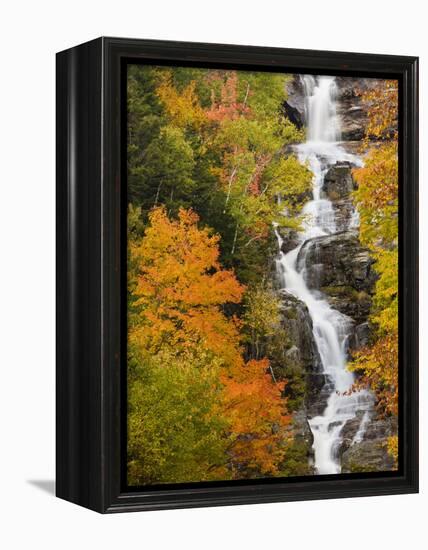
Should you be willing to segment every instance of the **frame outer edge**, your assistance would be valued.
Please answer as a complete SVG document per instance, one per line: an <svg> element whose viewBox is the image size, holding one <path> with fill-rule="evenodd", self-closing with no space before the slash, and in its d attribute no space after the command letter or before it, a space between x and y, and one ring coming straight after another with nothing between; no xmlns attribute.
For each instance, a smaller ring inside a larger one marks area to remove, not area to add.
<svg viewBox="0 0 428 550"><path fill-rule="evenodd" d="M57 154L56 188L57 192L56 220L57 226L57 344L56 369L57 405L56 496L96 511L103 511L102 498L102 484L104 477L101 456L103 430L101 408L102 399L101 384L102 367L99 340L101 332L101 256L100 252L101 234L101 148L101 40L99 39L57 54Z"/></svg>
<svg viewBox="0 0 428 550"><path fill-rule="evenodd" d="M412 493L418 491L417 367L417 233L418 83L417 58L336 52L321 52L224 45L101 38L57 54L57 375L57 496L100 512L117 512L334 498ZM172 64L185 60L250 65L251 55L255 56L254 66L276 67L289 54L294 68L298 63L322 73L328 67L350 72L378 70L379 77L387 78L388 73L407 75L405 114L407 118L405 152L409 170L404 180L410 185L405 204L406 219L413 224L406 241L409 246L411 292L407 309L413 330L407 339L413 350L414 368L406 380L411 397L406 416L409 448L406 453L406 469L403 476L366 479L307 481L294 484L237 486L168 490L156 492L124 493L120 492L120 474L117 470L120 439L118 372L120 357L120 343L118 324L120 227L117 202L120 195L120 148L117 142L120 124L119 83L114 82L122 57L134 57L138 49L144 57L171 60ZM64 84L64 69L69 73Z"/></svg>

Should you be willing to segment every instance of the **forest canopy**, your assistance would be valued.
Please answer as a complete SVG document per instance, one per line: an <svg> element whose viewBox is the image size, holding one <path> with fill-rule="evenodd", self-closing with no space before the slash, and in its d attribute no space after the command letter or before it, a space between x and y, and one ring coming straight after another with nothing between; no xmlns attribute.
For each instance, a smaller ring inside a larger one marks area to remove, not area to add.
<svg viewBox="0 0 428 550"><path fill-rule="evenodd" d="M282 107L287 76L267 73L129 66L128 85L129 261L128 265L129 385L129 479L131 484L208 480L281 473L287 438L284 431L290 421L284 394L285 381L276 381L267 358L247 343L246 334L273 330L269 318L278 304L268 284L269 262L275 242L272 237L272 222L298 229L295 214L302 206L295 196L307 194L313 174L292 155L283 153L287 145L302 140L303 134L285 117ZM248 307L258 312L258 318L248 315Z"/></svg>
<svg viewBox="0 0 428 550"><path fill-rule="evenodd" d="M305 408L309 382L314 383L308 364L319 359L301 325L309 313L290 297L281 296L274 274L279 234L295 239L306 223L303 207L312 196L313 170L296 155L294 145L306 141L305 128L289 119L285 106L290 75L276 73L141 65L129 65L127 83L128 205L128 484L140 485L312 474L309 430L296 420ZM397 308L398 266L397 180L396 90L385 81L385 87L364 92L360 98L367 106L368 120L364 145L367 154L362 167L352 170L356 188L352 197L360 212L360 240L374 259L377 278L371 301L370 322L374 329L368 344L353 354L350 368L358 373L358 386L369 386L383 415L397 415ZM389 451L396 454L397 440L389 438ZM296 350L296 341L303 341L308 350Z"/></svg>

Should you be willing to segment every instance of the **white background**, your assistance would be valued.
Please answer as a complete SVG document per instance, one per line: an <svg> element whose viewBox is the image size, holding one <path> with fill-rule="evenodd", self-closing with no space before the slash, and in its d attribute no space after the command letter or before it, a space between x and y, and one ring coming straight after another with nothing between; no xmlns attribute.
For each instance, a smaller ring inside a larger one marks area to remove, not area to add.
<svg viewBox="0 0 428 550"><path fill-rule="evenodd" d="M428 91L428 73L424 71L428 44L427 19L423 0L337 0L288 1L284 0L149 0L87 0L25 1L3 2L0 19L0 139L0 256L1 260L0 279L0 425L0 542L3 548L83 549L90 548L205 549L301 548L362 550L426 547L427 496L424 492L426 485L427 378L425 374L427 354L426 331L421 333L421 458L422 494L417 495L231 507L102 516L57 499L47 489L53 488L54 468L54 53L100 35L197 41L396 54L420 55L421 61L421 123L426 122L426 98ZM425 181L426 127L421 129L421 251L427 246L427 197ZM427 256L421 256L421 325L426 321Z"/></svg>

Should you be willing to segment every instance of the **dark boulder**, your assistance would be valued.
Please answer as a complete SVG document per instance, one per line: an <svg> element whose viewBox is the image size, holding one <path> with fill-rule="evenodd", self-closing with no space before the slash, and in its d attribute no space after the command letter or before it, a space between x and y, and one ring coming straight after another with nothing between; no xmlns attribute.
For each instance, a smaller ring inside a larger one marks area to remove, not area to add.
<svg viewBox="0 0 428 550"><path fill-rule="evenodd" d="M350 193L357 187L352 176L352 165L348 162L335 162L337 163L329 168L325 175L322 187L322 194L326 197L333 201L349 197Z"/></svg>
<svg viewBox="0 0 428 550"><path fill-rule="evenodd" d="M305 93L303 84L301 79L299 75L293 75L288 81L286 85L287 99L285 103L295 119L301 122L303 126L306 123L305 110Z"/></svg>
<svg viewBox="0 0 428 550"><path fill-rule="evenodd" d="M303 128L304 122L304 117L303 113L286 101L284 101L283 106L283 111L285 116L299 129Z"/></svg>
<svg viewBox="0 0 428 550"><path fill-rule="evenodd" d="M364 414L364 410L357 410L355 416L355 417L347 421L343 427L340 433L341 439L341 443L340 447L338 451L339 456L349 449L353 442L357 434L363 420Z"/></svg>
<svg viewBox="0 0 428 550"><path fill-rule="evenodd" d="M280 290L281 304L280 310L281 318L281 327L287 335L287 340L283 349L285 362L297 364L304 372L319 372L321 366L321 362L312 331L312 321L307 306L301 301L285 290Z"/></svg>
<svg viewBox="0 0 428 550"><path fill-rule="evenodd" d="M308 418L312 418L323 414L327 406L328 400L331 394L334 390L334 385L330 377L323 373L308 373L307 378L307 393L306 397L307 411Z"/></svg>
<svg viewBox="0 0 428 550"><path fill-rule="evenodd" d="M299 269L304 269L304 275L309 288L320 290L333 308L353 319L357 326L366 322L370 313L371 297L376 279L376 274L373 268L374 261L367 250L360 245L357 231L347 231L331 235L317 237L306 241L299 252L297 261ZM360 331L359 339L363 335Z"/></svg>
<svg viewBox="0 0 428 550"><path fill-rule="evenodd" d="M362 106L353 104L355 100L348 101L347 98L343 98L339 104L340 106L338 110L341 122L341 139L347 141L359 141L363 139L365 135L365 129L367 125L367 114L365 110Z"/></svg>
<svg viewBox="0 0 428 550"><path fill-rule="evenodd" d="M285 254L289 252L298 246L299 242L299 236L298 232L292 229L285 227L277 227L277 231L280 236L282 240L281 251Z"/></svg>
<svg viewBox="0 0 428 550"><path fill-rule="evenodd" d="M350 287L356 291L371 292L376 276L372 266L374 262L367 249L361 247L357 231L347 231L340 233L312 238L305 242L299 252L297 260L299 269L305 269L305 278L309 287L315 289L323 289L327 287Z"/></svg>

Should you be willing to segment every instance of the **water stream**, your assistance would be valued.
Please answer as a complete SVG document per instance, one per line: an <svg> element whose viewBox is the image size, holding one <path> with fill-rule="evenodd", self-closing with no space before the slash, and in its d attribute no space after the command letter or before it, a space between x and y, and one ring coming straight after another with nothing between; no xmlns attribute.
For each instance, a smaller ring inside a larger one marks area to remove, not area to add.
<svg viewBox="0 0 428 550"><path fill-rule="evenodd" d="M336 109L336 85L334 77L306 75L302 77L305 91L307 130L307 141L297 146L296 150L300 161L308 163L313 173L313 198L304 205L303 212L303 229L300 233L298 246L286 254L281 251L282 239L279 232L275 229L280 251L277 263L282 282L283 288L306 304L313 324L313 336L319 352L323 372L326 377L326 389L329 395L325 409L322 414L309 419L309 424L313 434L314 465L317 474L340 474L339 450L341 442L341 431L346 422L356 417L357 411L364 411L358 432L354 439L361 440L368 420L372 403L372 396L367 391L345 393L353 386L354 375L346 369L348 338L352 328L352 320L331 307L321 292L308 288L305 279L305 261L303 245L310 238L336 234L335 211L330 200L322 197L322 184L327 170L338 161L348 161L358 165L362 164L359 158L346 152L340 144L340 131ZM351 227L358 227L359 221L358 214L355 210L351 217Z"/></svg>

